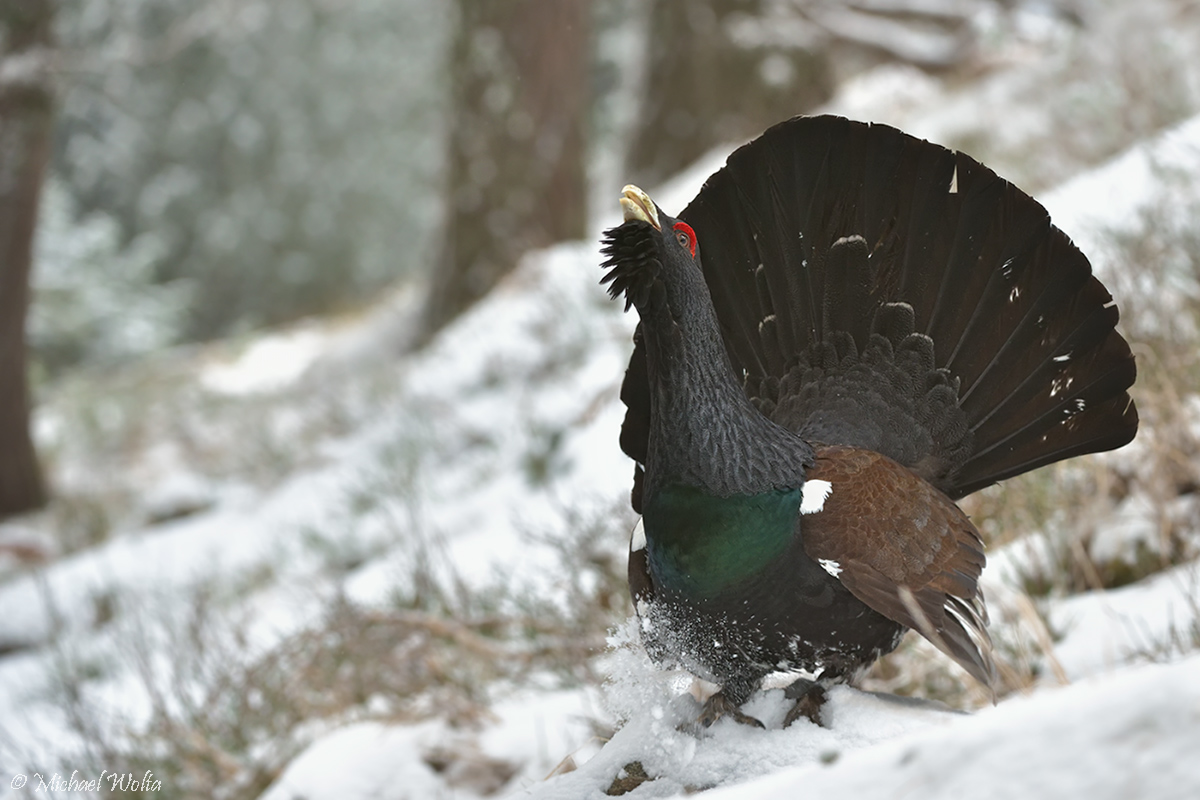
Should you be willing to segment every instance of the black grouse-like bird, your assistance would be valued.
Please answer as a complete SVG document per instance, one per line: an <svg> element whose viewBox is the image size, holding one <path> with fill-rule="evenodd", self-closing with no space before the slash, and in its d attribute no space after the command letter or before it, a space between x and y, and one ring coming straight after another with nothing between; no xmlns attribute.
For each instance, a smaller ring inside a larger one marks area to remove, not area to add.
<svg viewBox="0 0 1200 800"><path fill-rule="evenodd" d="M847 678L896 646L904 629L913 628L988 686L995 676L979 579L985 560L980 534L954 501L982 487L1064 458L1123 446L1137 433L1137 412L1127 390L1135 380L1134 356L1115 328L1119 311L1085 258L1036 201L971 158L887 127L823 115L785 121L735 152L680 215L672 219L635 186L624 190L625 223L605 233L605 283L641 316L621 395L627 407L620 445L637 463L631 502L642 518L630 544L629 579L647 648L656 661L673 663L722 686L700 715L706 724L725 714L753 723L738 710L767 674L779 671L809 673L788 695L821 699L826 684Z"/></svg>

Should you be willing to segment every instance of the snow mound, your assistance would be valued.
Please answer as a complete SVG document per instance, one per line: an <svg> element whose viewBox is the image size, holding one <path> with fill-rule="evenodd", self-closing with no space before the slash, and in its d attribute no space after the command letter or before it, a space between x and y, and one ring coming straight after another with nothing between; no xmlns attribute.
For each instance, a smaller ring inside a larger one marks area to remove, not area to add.
<svg viewBox="0 0 1200 800"><path fill-rule="evenodd" d="M762 800L830 796L865 798L1043 798L1086 797L1090 800L1147 797L1164 799L1200 797L1200 777L1193 765L1200 739L1200 655L1169 665L1148 665L1059 690L1013 700L971 716L954 718L951 724L924 730L898 741L852 753L830 765L788 770L758 781L709 793L711 800L752 797Z"/></svg>
<svg viewBox="0 0 1200 800"><path fill-rule="evenodd" d="M832 689L825 711L826 729L802 719L786 730L777 727L787 706L780 689L764 693L746 709L769 723L765 731L722 720L698 738L674 728L696 710L688 694L668 705L650 705L626 724L596 757L571 774L557 776L512 796L548 800L599 798L636 761L651 778L627 794L632 798L680 797L705 788L712 800L752 797L758 800L830 796L865 798L1039 798L1086 797L1098 800L1135 797L1184 798L1200 797L1200 775L1189 764L1200 743L1200 655L1176 663L1144 665L1054 691L1043 691L970 715L951 712L932 704L861 692L844 686Z"/></svg>

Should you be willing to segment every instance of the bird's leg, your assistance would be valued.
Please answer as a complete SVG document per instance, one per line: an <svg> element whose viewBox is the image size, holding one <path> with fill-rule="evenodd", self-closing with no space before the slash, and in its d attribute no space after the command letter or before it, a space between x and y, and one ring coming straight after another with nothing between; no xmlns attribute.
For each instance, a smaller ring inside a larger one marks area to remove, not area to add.
<svg viewBox="0 0 1200 800"><path fill-rule="evenodd" d="M727 696L724 689L709 697L703 706L696 722L706 728L710 726L723 716L728 716L737 722L759 728L764 728L763 722L742 712L738 704Z"/></svg>
<svg viewBox="0 0 1200 800"><path fill-rule="evenodd" d="M785 717L782 727L787 728L800 717L804 716L817 725L824 727L821 721L821 709L827 698L826 690L819 682L803 678L799 678L786 688L784 693L786 698L794 700L795 704Z"/></svg>
<svg viewBox="0 0 1200 800"><path fill-rule="evenodd" d="M707 695L697 716L693 721L679 725L678 730L697 735L721 718L727 716L742 724L761 728L765 727L759 720L742 712L740 707L758 687L760 679L734 679L726 681L719 691ZM706 687L716 688L711 684L698 680L693 684L693 695L699 694L698 700L707 693Z"/></svg>

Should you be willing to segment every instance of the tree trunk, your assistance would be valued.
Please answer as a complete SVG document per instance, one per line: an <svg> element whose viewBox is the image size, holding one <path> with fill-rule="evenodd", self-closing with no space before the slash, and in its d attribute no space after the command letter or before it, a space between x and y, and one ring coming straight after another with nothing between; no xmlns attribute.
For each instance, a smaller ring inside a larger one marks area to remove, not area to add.
<svg viewBox="0 0 1200 800"><path fill-rule="evenodd" d="M645 91L632 144L627 155L629 179L649 187L679 172L714 147L754 137L770 125L810 110L833 95L833 74L824 48L774 42L763 31L767 2L761 0L654 0L650 16Z"/></svg>
<svg viewBox="0 0 1200 800"><path fill-rule="evenodd" d="M589 53L589 4L583 0L465 0L459 4L459 23L452 55L452 104L448 182L449 205L441 249L434 269L422 327L422 342L481 297L515 266L521 255L532 249L584 235L586 228L584 141Z"/></svg>
<svg viewBox="0 0 1200 800"><path fill-rule="evenodd" d="M3 0L0 4L0 36L4 37L0 57L0 517L32 510L44 504L47 497L29 431L30 412L25 337L25 320L28 306L32 250L42 183L50 150L52 127L52 95L49 69L52 50L53 0Z"/></svg>

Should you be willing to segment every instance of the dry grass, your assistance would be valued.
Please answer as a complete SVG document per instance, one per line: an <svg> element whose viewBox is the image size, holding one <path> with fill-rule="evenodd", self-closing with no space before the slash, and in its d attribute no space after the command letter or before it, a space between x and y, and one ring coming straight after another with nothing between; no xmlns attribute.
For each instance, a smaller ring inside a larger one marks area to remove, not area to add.
<svg viewBox="0 0 1200 800"><path fill-rule="evenodd" d="M80 660L60 668L60 700L79 735L95 744L89 758L106 769L139 774L150 768L162 782L161 797L200 798L256 798L315 735L350 720L372 719L409 723L436 718L455 728L471 730L487 719L494 686L515 686L535 677L543 684L549 675L566 684L595 681L589 660L604 647L604 638L531 617L498 615L459 619L412 610L366 610L339 600L331 602L324 619L248 660L244 654L255 649L244 626L229 632L229 621L198 596L190 620L181 627L154 632L155 645L121 651L134 657L135 693L149 698L148 719L134 721L114 718L90 700L92 683L109 672ZM427 762L440 770L464 767L451 753L430 753Z"/></svg>

